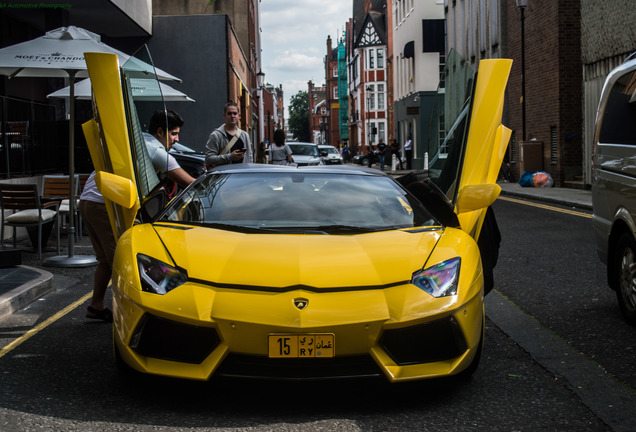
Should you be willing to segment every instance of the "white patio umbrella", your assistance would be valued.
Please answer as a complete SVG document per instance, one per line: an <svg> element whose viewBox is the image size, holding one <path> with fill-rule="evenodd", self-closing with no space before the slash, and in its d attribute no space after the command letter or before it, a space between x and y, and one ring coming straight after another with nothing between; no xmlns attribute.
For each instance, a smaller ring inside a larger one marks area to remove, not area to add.
<svg viewBox="0 0 636 432"><path fill-rule="evenodd" d="M69 156L69 178L74 179L74 128L75 106L74 101L75 77L88 77L84 53L89 52L97 52L114 53L118 55L121 65L132 57L101 42L101 37L93 32L74 26L68 26L47 32L44 36L25 42L0 49L0 74L15 77L54 77L69 78L70 83ZM83 267L97 264L94 256L74 256L74 217L69 217L69 246L68 256L58 256L47 259L44 264L60 267ZM145 75L154 76L155 70L152 66L140 60L133 58L129 64L133 63L138 70L140 77ZM156 68L156 74L159 79L181 80ZM75 211L75 199L69 199L69 214L73 215ZM74 191L70 185L69 190L69 197L74 196Z"/></svg>
<svg viewBox="0 0 636 432"><path fill-rule="evenodd" d="M136 100L156 100L161 97L165 101L171 101L196 102L183 93L159 81L160 94L155 80L139 78L131 78L131 84L132 92ZM77 100L90 100L92 95L90 78L86 79L78 82L75 85L74 93ZM47 98L70 98L70 86L47 95Z"/></svg>

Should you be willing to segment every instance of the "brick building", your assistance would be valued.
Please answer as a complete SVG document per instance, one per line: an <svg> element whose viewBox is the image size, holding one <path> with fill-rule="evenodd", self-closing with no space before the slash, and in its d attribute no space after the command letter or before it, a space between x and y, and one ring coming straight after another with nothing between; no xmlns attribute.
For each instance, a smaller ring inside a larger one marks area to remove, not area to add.
<svg viewBox="0 0 636 432"><path fill-rule="evenodd" d="M325 103L327 116L320 125L321 134L324 136L324 143L340 148L341 144L339 129L340 108L339 99L339 79L338 48L332 48L332 39L328 35L327 42L327 52L325 58Z"/></svg>
<svg viewBox="0 0 636 432"><path fill-rule="evenodd" d="M308 81L308 93L309 121L309 127L310 141L311 141L317 144L324 144L325 140L324 131L325 133L324 125L327 124L328 116L328 112L326 96L326 90L325 86L316 86L312 81Z"/></svg>
<svg viewBox="0 0 636 432"><path fill-rule="evenodd" d="M508 56L514 60L508 87L508 125L513 131L508 154L511 167L517 178L526 170L531 171L543 170L551 174L556 186L582 187L582 82L580 5L578 0L555 2L548 0L532 0L524 10L524 23L526 136L524 141L523 132L522 76L521 12L514 0L508 0L506 15L508 42Z"/></svg>

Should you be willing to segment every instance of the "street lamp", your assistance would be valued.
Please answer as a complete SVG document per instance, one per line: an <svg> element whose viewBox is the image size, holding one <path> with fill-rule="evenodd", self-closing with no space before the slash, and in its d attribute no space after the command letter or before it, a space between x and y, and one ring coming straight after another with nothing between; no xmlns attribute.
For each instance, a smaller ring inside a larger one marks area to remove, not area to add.
<svg viewBox="0 0 636 432"><path fill-rule="evenodd" d="M522 137L524 142L526 139L526 115L525 92L525 30L524 26L525 18L525 9L528 3L528 0L516 0L517 6L519 7L521 15L520 14L521 26L521 63L522 73L521 77L522 93L521 97L522 107Z"/></svg>
<svg viewBox="0 0 636 432"><path fill-rule="evenodd" d="M369 148L373 149L372 148L371 140L372 140L370 121L370 105L372 94L371 95L372 87L367 85L366 89L367 95L366 100L367 98L367 132L368 136Z"/></svg>
<svg viewBox="0 0 636 432"><path fill-rule="evenodd" d="M263 91L265 74L259 69L259 72L256 74L257 78L257 86L259 100L258 105L259 114L258 112L259 126L259 139L262 141L264 137L264 102L263 98L264 96Z"/></svg>

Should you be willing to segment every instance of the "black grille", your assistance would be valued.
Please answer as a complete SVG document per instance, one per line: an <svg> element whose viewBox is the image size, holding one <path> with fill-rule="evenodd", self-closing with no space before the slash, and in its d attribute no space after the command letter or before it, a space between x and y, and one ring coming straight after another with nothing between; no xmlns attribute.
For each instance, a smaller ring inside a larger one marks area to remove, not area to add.
<svg viewBox="0 0 636 432"><path fill-rule="evenodd" d="M380 340L380 345L398 365L404 365L435 362L452 359L457 357L466 351L467 347L466 341L458 323L452 316L444 319L405 328L385 331Z"/></svg>
<svg viewBox="0 0 636 432"><path fill-rule="evenodd" d="M229 354L215 374L223 376L262 379L269 378L288 380L320 380L330 378L340 378L376 377L383 374L371 357L367 356L358 356L312 359L272 359L262 356L253 356L234 354Z"/></svg>
<svg viewBox="0 0 636 432"><path fill-rule="evenodd" d="M137 353L144 356L187 363L199 364L219 345L220 341L218 334L214 328L196 326L185 324L146 314L140 321L134 332L130 345Z"/></svg>

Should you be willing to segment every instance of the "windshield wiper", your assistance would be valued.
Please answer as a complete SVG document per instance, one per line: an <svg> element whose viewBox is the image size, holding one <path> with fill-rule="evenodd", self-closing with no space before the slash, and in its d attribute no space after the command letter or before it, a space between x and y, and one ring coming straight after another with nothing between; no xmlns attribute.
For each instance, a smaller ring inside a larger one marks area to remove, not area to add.
<svg viewBox="0 0 636 432"><path fill-rule="evenodd" d="M374 232L390 230L394 227L368 227L336 224L334 225L325 225L309 228L312 230L319 231L323 232L327 234L353 234Z"/></svg>

